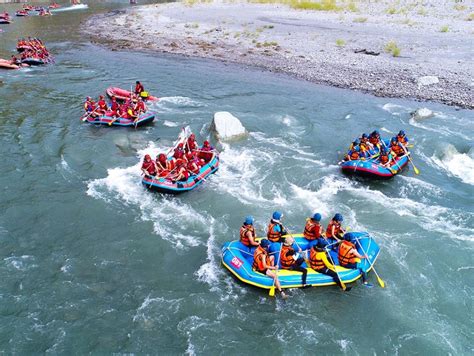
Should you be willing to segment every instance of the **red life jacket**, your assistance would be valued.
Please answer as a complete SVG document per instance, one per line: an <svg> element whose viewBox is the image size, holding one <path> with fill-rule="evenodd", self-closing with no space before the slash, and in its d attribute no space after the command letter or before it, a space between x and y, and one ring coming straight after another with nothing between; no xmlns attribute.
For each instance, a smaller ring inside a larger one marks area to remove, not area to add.
<svg viewBox="0 0 474 356"><path fill-rule="evenodd" d="M103 110L106 111L108 109L107 104L105 101L106 100L99 100L97 104L98 104L98 108Z"/></svg>
<svg viewBox="0 0 474 356"><path fill-rule="evenodd" d="M332 229L333 225L335 227L334 231L334 235L338 237L342 234L342 232L341 225L337 222L333 220L331 220L328 225L326 231L326 237L329 238L333 238Z"/></svg>
<svg viewBox="0 0 474 356"><path fill-rule="evenodd" d="M322 270L326 267L322 258L322 255L326 253L317 251L313 248L312 249L311 247L309 260L311 268L316 271Z"/></svg>
<svg viewBox="0 0 474 356"><path fill-rule="evenodd" d="M144 102L142 101L138 101L136 105L135 106L134 110L137 112L146 112L146 108L147 109Z"/></svg>
<svg viewBox="0 0 474 356"><path fill-rule="evenodd" d="M402 144L405 145L406 145L408 141L407 142L406 136L403 136L403 137L399 135L397 135L397 141Z"/></svg>
<svg viewBox="0 0 474 356"><path fill-rule="evenodd" d="M268 240L272 241L273 242L277 242L280 240L281 236L281 232L274 231L274 227L279 226L281 231L281 225L277 223L270 222L269 226L268 224L268 229L267 236Z"/></svg>
<svg viewBox="0 0 474 356"><path fill-rule="evenodd" d="M388 163L389 160L388 155L381 155L380 158L380 162L381 164L385 164Z"/></svg>
<svg viewBox="0 0 474 356"><path fill-rule="evenodd" d="M248 246L252 246L248 237L248 233L249 231L254 239L255 237L255 230L253 226L251 225L243 225L240 229L240 242L245 245Z"/></svg>
<svg viewBox="0 0 474 356"><path fill-rule="evenodd" d="M148 174L153 176L156 175L156 171L154 162L152 160L148 161L150 162L144 161L142 165L142 169L146 170L148 173Z"/></svg>
<svg viewBox="0 0 474 356"><path fill-rule="evenodd" d="M404 155L404 151L402 147L398 144L394 145L392 145L391 148L394 153L398 156L400 156Z"/></svg>
<svg viewBox="0 0 474 356"><path fill-rule="evenodd" d="M322 231L322 227L318 222L314 222L312 219L308 219L305 226L304 233L304 237L308 240L313 240L317 239L322 236L321 235Z"/></svg>
<svg viewBox="0 0 474 356"><path fill-rule="evenodd" d="M259 246L258 246L254 252L254 260L252 266L254 270L258 271L263 273L265 269L263 263L264 259L266 262L267 266L270 266L270 259L268 255L268 253L263 247Z"/></svg>
<svg viewBox="0 0 474 356"><path fill-rule="evenodd" d="M197 145L196 140L192 139L193 138L188 138L187 143L187 149L188 147L189 151L193 151L193 150L197 149Z"/></svg>
<svg viewBox="0 0 474 356"><path fill-rule="evenodd" d="M195 162L191 161L189 161L187 167L188 171L193 172L191 173L197 174L199 172L199 168Z"/></svg>
<svg viewBox="0 0 474 356"><path fill-rule="evenodd" d="M283 269L290 269L295 263L295 259L294 261L293 255L288 255L286 254L290 251L294 251L295 250L291 246L287 246L283 244L281 249L280 260L281 265Z"/></svg>
<svg viewBox="0 0 474 356"><path fill-rule="evenodd" d="M358 160L359 158L359 152L355 150L351 150L349 154L350 160Z"/></svg>
<svg viewBox="0 0 474 356"><path fill-rule="evenodd" d="M344 241L340 244L339 248L338 257L340 265L344 266L348 264L356 263L357 262L356 257L352 250L355 246L354 244L348 241Z"/></svg>
<svg viewBox="0 0 474 356"><path fill-rule="evenodd" d="M135 91L136 94L139 94L144 91L144 89L143 85L139 84L136 84Z"/></svg>

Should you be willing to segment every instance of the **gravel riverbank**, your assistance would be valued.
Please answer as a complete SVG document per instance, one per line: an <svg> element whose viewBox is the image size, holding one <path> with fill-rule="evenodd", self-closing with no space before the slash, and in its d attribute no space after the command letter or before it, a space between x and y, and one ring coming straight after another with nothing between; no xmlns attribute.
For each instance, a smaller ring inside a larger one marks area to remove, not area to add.
<svg viewBox="0 0 474 356"><path fill-rule="evenodd" d="M355 2L357 7L333 12L321 11L295 10L286 5L238 3L209 3L189 5L182 3L158 4L131 8L125 11L116 11L91 17L83 25L84 32L90 35L93 41L118 49L148 50L221 60L262 67L272 71L286 73L312 82L365 91L379 96L412 98L435 101L466 108L474 109L474 48L472 44L474 37L473 21L469 21L474 10L472 5L464 4L457 7L454 1L433 1L427 6L409 1L403 2L382 1L377 3Z"/></svg>

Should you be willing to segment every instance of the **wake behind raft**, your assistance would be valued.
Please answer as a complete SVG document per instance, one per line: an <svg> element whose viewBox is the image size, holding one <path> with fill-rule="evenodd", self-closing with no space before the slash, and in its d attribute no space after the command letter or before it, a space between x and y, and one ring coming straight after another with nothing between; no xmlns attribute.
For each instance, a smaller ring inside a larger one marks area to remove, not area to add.
<svg viewBox="0 0 474 356"><path fill-rule="evenodd" d="M261 273L256 271L252 268L254 252L255 248L250 248L242 244L239 240L227 242L222 246L222 263L233 275L241 281L259 288L268 289L274 288L273 279ZM346 234L350 237L350 241L355 244L359 253L368 256L359 263L359 267L366 273L372 270L374 264L379 255L380 249L374 239L365 232L351 232ZM282 269L278 269L278 278L282 288L303 288L301 273L296 271ZM362 272L358 269L348 269L339 265L338 256L337 252L330 250L330 254L335 265L338 274L343 283L350 283L355 281L362 277ZM308 269L307 279L306 284L314 287L320 287L334 285L336 284L332 277L315 271L304 262L301 266ZM301 247L303 252L309 248L309 242L303 236L303 234L293 234L295 245Z"/></svg>

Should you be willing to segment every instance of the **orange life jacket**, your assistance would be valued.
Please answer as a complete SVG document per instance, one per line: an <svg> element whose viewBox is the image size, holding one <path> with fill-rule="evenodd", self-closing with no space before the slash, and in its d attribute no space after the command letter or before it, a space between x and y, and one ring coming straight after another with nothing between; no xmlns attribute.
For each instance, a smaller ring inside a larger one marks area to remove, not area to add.
<svg viewBox="0 0 474 356"><path fill-rule="evenodd" d="M402 144L405 145L407 144L407 141L406 136L400 137L402 136L397 135L397 141Z"/></svg>
<svg viewBox="0 0 474 356"><path fill-rule="evenodd" d="M312 219L308 219L305 226L304 233L304 237L308 240L313 240L317 239L322 236L321 235L322 231L322 227L318 222L314 222Z"/></svg>
<svg viewBox="0 0 474 356"><path fill-rule="evenodd" d="M317 251L313 248L311 248L310 252L310 256L309 260L311 268L316 271L322 270L322 269L326 267L322 258L321 255L325 253L326 252L321 252Z"/></svg>
<svg viewBox="0 0 474 356"><path fill-rule="evenodd" d="M389 160L388 155L381 155L380 158L380 162L381 164L385 164L388 163Z"/></svg>
<svg viewBox="0 0 474 356"><path fill-rule="evenodd" d="M348 241L344 241L340 244L339 248L338 257L340 265L344 266L348 264L356 263L357 262L356 257L352 250L355 246L354 244Z"/></svg>
<svg viewBox="0 0 474 356"><path fill-rule="evenodd" d="M251 246L250 240L249 239L247 235L249 231L253 237L255 238L255 230L253 226L251 225L243 225L240 229L240 242L245 245L247 246Z"/></svg>
<svg viewBox="0 0 474 356"><path fill-rule="evenodd" d="M350 156L350 160L358 160L359 158L359 152L354 150L353 149L350 153L349 158Z"/></svg>
<svg viewBox="0 0 474 356"><path fill-rule="evenodd" d="M272 241L273 242L277 242L280 240L281 236L281 232L274 231L274 227L278 226L281 224L269 222L271 223L268 225L268 229L267 236L268 240ZM281 229L281 226L280 227Z"/></svg>
<svg viewBox="0 0 474 356"><path fill-rule="evenodd" d="M283 245L280 252L280 262L283 269L289 269L294 265L295 261L292 254L287 256L287 252L292 251L294 252L294 249L290 246Z"/></svg>
<svg viewBox="0 0 474 356"><path fill-rule="evenodd" d="M270 264L270 259L267 252L263 247L259 246L258 246L254 253L254 260L252 266L253 269L260 272L264 272L265 268L264 267L263 261L265 260L268 267Z"/></svg>
<svg viewBox="0 0 474 356"><path fill-rule="evenodd" d="M333 238L332 229L333 225L335 227L334 231L334 235L337 236L341 234L342 234L342 232L341 225L335 221L333 220L331 220L328 225L326 231L326 237L329 238Z"/></svg>
<svg viewBox="0 0 474 356"><path fill-rule="evenodd" d="M404 154L404 150L403 149L400 145L396 144L397 145L392 145L391 148L394 153L398 156L402 156Z"/></svg>

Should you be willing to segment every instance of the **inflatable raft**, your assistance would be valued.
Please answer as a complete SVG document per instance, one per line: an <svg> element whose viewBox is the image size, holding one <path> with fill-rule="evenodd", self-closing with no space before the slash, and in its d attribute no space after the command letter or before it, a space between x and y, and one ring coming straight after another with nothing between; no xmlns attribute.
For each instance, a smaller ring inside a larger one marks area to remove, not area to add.
<svg viewBox="0 0 474 356"><path fill-rule="evenodd" d="M83 10L88 9L88 5L86 4L74 4L74 5L62 8L55 8L50 10L53 12L61 12L68 11Z"/></svg>
<svg viewBox="0 0 474 356"><path fill-rule="evenodd" d="M238 241L225 242L222 248L222 263L236 278L245 283L264 289L270 289L274 286L273 279L263 274L252 269L253 257L254 248L250 249ZM365 272L369 272L379 255L380 249L374 240L366 232L351 232L350 235L352 241L361 255L367 254L368 259L363 259L359 264L360 268ZM294 271L278 269L278 277L282 288L302 288L302 273ZM307 266L305 261L302 266L308 269L307 279L306 283L314 287L319 287L332 285L336 284L331 277L317 272ZM330 253L333 260L340 278L345 283L351 283L362 277L359 269L349 269L339 266L336 252L332 251ZM294 248L298 252L298 245L304 252L308 247L308 241L304 238L302 234L294 234L295 243ZM274 243L278 247L275 254L279 253L281 247L281 243Z"/></svg>
<svg viewBox="0 0 474 356"><path fill-rule="evenodd" d="M25 58L21 60L22 63L30 65L30 66L45 65L46 63L45 61L39 58L35 58L31 57L29 58Z"/></svg>
<svg viewBox="0 0 474 356"><path fill-rule="evenodd" d="M185 181L180 181L176 182L166 178L161 178L143 177L142 184L148 189L159 192L164 193L173 194L177 194L192 190L205 181L209 176L217 171L219 166L219 158L218 154L215 154L210 162L202 166L198 174L192 175Z"/></svg>
<svg viewBox="0 0 474 356"><path fill-rule="evenodd" d="M106 89L106 92L109 97L115 96L117 100L120 100L125 101L125 100L130 98L130 91L125 90L117 87L110 87ZM160 99L158 98L150 95L144 100L153 101L157 101Z"/></svg>
<svg viewBox="0 0 474 356"><path fill-rule="evenodd" d="M398 158L393 162L391 164L390 168L381 165L377 158L365 160L361 160L345 161L341 164L341 168L344 173L351 175L356 175L368 177L373 178L390 178L402 171L404 167L408 164L408 155L403 156Z"/></svg>
<svg viewBox="0 0 474 356"><path fill-rule="evenodd" d="M11 22L9 19L5 18L0 18L0 24L10 24Z"/></svg>
<svg viewBox="0 0 474 356"><path fill-rule="evenodd" d="M5 69L20 69L21 67L15 64L12 64L11 61L2 59L0 59L0 68Z"/></svg>
<svg viewBox="0 0 474 356"><path fill-rule="evenodd" d="M135 123L132 119L123 118L119 118L115 119L111 116L103 115L105 116L100 116L95 118L84 116L83 120L95 125L103 125L112 126L131 127L135 127L142 126L149 123L153 121L155 117L155 113L151 112L147 112L140 115ZM109 124L112 122L112 124L110 125Z"/></svg>

